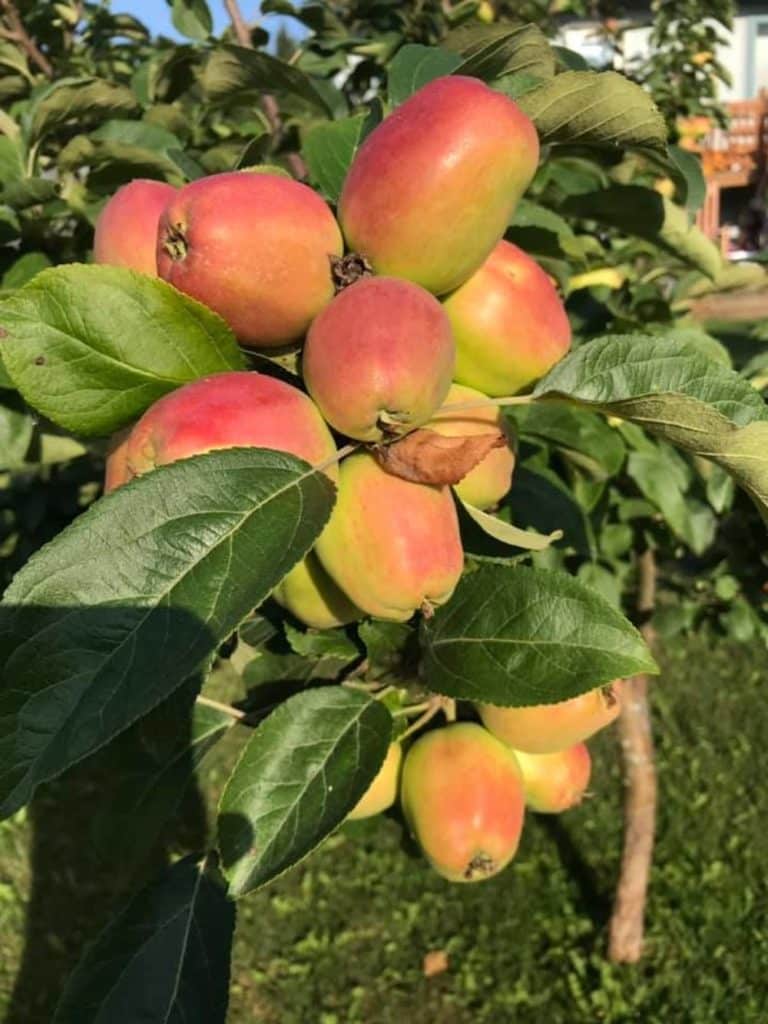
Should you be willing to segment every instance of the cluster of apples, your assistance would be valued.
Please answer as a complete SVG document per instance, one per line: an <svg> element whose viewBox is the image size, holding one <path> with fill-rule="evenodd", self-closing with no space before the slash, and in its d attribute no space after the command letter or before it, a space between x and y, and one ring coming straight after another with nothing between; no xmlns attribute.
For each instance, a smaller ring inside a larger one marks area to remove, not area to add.
<svg viewBox="0 0 768 1024"><path fill-rule="evenodd" d="M338 487L335 508L313 550L275 589L273 598L311 629L341 626L367 616L403 622L449 600L463 570L464 557L454 496L482 510L494 509L510 489L516 455L497 400L526 389L564 356L571 343L570 325L554 283L536 262L502 237L537 168L540 144L533 124L512 100L472 78L450 75L427 84L380 123L365 140L350 165L335 214L319 194L275 168L254 168L202 178L179 189L160 182L134 180L106 203L95 228L94 259L158 276L222 316L245 348L271 357L301 348L301 378L251 370L216 374L180 387L152 405L136 424L113 440L104 489L111 490L157 466L221 447L254 446L286 451L322 468ZM405 811L432 862L449 877L486 877L515 853L524 799L543 810L560 810L578 800L587 783L590 762L581 737L541 745L535 737L569 705L551 709L480 709L489 732L471 722L432 732L415 743L404 766L402 788ZM423 814L434 817L446 802L468 817L451 867L432 854L413 776L434 787ZM395 800L401 752L397 744L355 817ZM501 742L509 721L529 723L513 744L519 755ZM591 723L608 715L600 691L593 692L597 710L577 712ZM360 443L346 459L338 457L338 439ZM487 833L483 856L475 847L478 831Z"/></svg>
<svg viewBox="0 0 768 1024"><path fill-rule="evenodd" d="M561 813L581 802L590 781L591 757L584 741L615 719L619 712L619 682L554 705L508 708L479 704L476 709L483 725L467 720L428 731L412 744L403 759L401 744L394 741L377 776L349 818L358 820L391 808L399 794L403 813L426 858L439 874L452 882L474 882L491 878L508 865L517 851L523 827L526 806L539 813Z"/></svg>

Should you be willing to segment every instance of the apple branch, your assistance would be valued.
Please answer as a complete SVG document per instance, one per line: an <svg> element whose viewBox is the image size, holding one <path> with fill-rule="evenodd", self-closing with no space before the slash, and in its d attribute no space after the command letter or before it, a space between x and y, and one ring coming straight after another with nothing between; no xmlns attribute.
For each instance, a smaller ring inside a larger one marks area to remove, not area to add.
<svg viewBox="0 0 768 1024"><path fill-rule="evenodd" d="M236 37L240 45L247 48L252 48L251 33L239 6L238 0L224 0L224 5L229 17ZM277 102L272 94L264 94L261 99L261 104L273 135L277 140L282 132L282 122ZM286 156L292 172L298 178L306 177L306 167L300 155L296 153L290 153Z"/></svg>
<svg viewBox="0 0 768 1024"><path fill-rule="evenodd" d="M0 0L0 37L17 44L22 48L32 62L49 78L53 78L54 74L53 66L24 27L21 17L13 0Z"/></svg>
<svg viewBox="0 0 768 1024"><path fill-rule="evenodd" d="M654 845L657 794L657 784L648 696L649 677L640 674L625 681L618 724L624 767L626 789L624 818L625 822L624 842L620 873L610 925L609 956L614 963L635 963L641 958L643 949L645 908ZM649 618L655 606L656 584L656 564L653 550L647 549L640 556L638 562L639 578L638 611L643 620L640 629L651 647L655 638Z"/></svg>

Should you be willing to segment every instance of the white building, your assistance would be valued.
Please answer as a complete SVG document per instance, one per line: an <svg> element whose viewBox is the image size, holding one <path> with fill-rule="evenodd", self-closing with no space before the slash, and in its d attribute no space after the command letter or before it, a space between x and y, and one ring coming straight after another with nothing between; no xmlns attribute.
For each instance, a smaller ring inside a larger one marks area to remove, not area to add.
<svg viewBox="0 0 768 1024"><path fill-rule="evenodd" d="M718 33L728 40L718 51L718 56L732 77L731 87L720 86L720 98L724 101L750 99L758 95L761 90L768 90L768 1L758 3L743 2L738 4L733 30L729 32L718 26ZM620 63L614 59L610 46L601 39L596 22L574 21L561 28L562 44L580 53L591 63L602 67L613 64L618 68ZM629 66L649 56L650 26L639 28L632 28L623 33L624 59ZM651 21L650 7L631 12L627 19L634 22Z"/></svg>

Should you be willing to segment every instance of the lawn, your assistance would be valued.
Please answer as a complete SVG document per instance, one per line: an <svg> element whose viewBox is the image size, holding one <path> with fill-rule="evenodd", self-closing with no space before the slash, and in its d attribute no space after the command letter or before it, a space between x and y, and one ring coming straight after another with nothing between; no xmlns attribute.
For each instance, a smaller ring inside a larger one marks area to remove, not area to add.
<svg viewBox="0 0 768 1024"><path fill-rule="evenodd" d="M621 792L615 735L608 733L593 744L595 767L592 799L560 819L531 816L517 860L499 879L477 886L450 886L435 875L414 854L394 817L348 825L300 868L240 904L229 1022L279 1024L512 1024L612 1022L744 1024L764 1020L768 996L768 796L768 708L764 697L768 671L766 651L698 638L663 655L663 676L653 692L661 785L659 834L648 914L648 955L640 967L613 967L605 960L605 934L621 843ZM108 904L119 904L127 873L118 862L99 860L91 840L90 818L109 796L109 771L102 757L45 789L28 813L0 826L0 1004L9 1024L47 1024L64 974L84 943L101 926ZM179 850L204 828L203 810L193 799L164 849ZM447 970L426 978L422 963L429 952L446 954ZM33 940L13 993L24 940L25 921ZM215 789L222 774L215 763L208 771Z"/></svg>

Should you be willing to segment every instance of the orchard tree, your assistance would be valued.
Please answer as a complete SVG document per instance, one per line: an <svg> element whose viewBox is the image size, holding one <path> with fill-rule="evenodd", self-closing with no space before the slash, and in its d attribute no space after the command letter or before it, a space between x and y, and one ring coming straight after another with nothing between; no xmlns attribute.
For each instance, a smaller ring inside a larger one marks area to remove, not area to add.
<svg viewBox="0 0 768 1024"><path fill-rule="evenodd" d="M648 642L624 612L653 607L653 548L674 542L707 552L735 481L764 517L768 500L768 409L757 387L731 369L725 350L683 320L687 301L704 280L716 287L729 278L718 252L690 223L703 188L696 160L667 146L665 123L646 91L616 73L592 73L531 25L483 24L477 4L420 6L418 19L386 5L304 5L295 12L316 34L280 60L230 1L233 29L216 41L204 1L171 5L188 44L154 43L140 24L92 4L59 5L52 25L45 4L2 5L8 46L0 84L13 99L2 119L2 419L7 467L45 494L73 467L105 468L102 497L86 472L36 554L12 482L6 545L15 574L0 605L2 692L0 804L6 816L25 806L39 786L107 745L138 743L161 717L167 739L138 776L127 777L123 802L101 809L101 832L123 836L130 821L130 857L142 862L206 752L235 732L240 750L220 799L215 843L179 861L133 900L82 957L54 1018L84 1024L101 1016L225 1020L235 902L299 863L348 819L379 813L397 804L432 867L457 883L487 880L514 860L526 812L559 812L577 804L590 778L586 740L636 700L631 679L657 670ZM639 956L642 918L635 913L619 959ZM378 48L355 37L370 20ZM154 986L139 983L151 963Z"/></svg>

